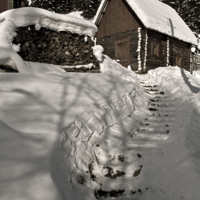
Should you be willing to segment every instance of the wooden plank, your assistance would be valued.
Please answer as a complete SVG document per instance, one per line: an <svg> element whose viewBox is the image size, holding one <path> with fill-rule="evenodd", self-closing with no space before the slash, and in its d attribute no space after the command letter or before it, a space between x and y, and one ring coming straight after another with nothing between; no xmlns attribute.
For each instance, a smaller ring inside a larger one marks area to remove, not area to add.
<svg viewBox="0 0 200 200"><path fill-rule="evenodd" d="M128 66L130 63L130 52L129 39L129 35L126 35L121 38L117 38L115 41L115 59L119 59L121 64L124 66Z"/></svg>
<svg viewBox="0 0 200 200"><path fill-rule="evenodd" d="M122 0L113 0L116 1L116 8L120 7L120 1Z"/></svg>
<svg viewBox="0 0 200 200"><path fill-rule="evenodd" d="M137 21L132 15L132 14L125 4L122 0L111 0L106 10L106 14L103 17L100 23L99 30L100 34L97 35L99 36L97 37L102 38L106 36L110 36L117 33L124 32L124 33L129 30L135 30L140 26ZM106 26L106 30L105 28Z"/></svg>
<svg viewBox="0 0 200 200"><path fill-rule="evenodd" d="M0 13L5 11L8 10L8 0L1 0L0 3Z"/></svg>

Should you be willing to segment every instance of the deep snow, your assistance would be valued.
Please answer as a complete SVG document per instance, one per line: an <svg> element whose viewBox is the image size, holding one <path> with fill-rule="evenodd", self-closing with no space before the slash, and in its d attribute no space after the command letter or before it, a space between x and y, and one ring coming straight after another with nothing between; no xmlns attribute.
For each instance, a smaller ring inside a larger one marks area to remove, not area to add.
<svg viewBox="0 0 200 200"><path fill-rule="evenodd" d="M198 189L200 177L199 167L199 118L200 114L199 103L200 81L184 70L177 67L164 67L153 70L146 75L136 75L132 72L118 66L117 74L112 68L115 63L103 54L107 69L110 63L110 69L101 74L53 73L40 75L36 74L0 74L1 90L0 109L1 129L0 174L1 178L0 189L0 199L50 199L54 200L61 199L96 199L96 197L103 199L131 199L146 200L157 199L161 200L198 199L200 194Z"/></svg>
<svg viewBox="0 0 200 200"><path fill-rule="evenodd" d="M53 181L51 176L52 170L51 158L61 143L61 139L59 134L64 127L70 125L76 116L80 114L90 105L97 105L108 102L113 99L118 99L126 93L130 93L134 87L131 83L115 77L113 75L95 74L76 74L72 73L56 74L22 74L17 75L11 74L0 74L1 90L0 107L1 131L1 153L0 172L1 176L0 191L0 199L4 200L9 199L61 199L57 187Z"/></svg>

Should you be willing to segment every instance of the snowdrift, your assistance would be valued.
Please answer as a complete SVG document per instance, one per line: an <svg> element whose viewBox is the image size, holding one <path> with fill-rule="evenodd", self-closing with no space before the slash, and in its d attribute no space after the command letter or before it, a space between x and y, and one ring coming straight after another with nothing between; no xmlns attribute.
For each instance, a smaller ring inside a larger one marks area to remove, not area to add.
<svg viewBox="0 0 200 200"><path fill-rule="evenodd" d="M65 167L57 160L61 155L59 151L63 135L58 135L65 126L70 127L63 130L63 133L69 133L63 136L68 138L66 145L71 141L75 142L80 139L80 146L83 137L86 141L92 137L91 132L86 127L89 125L94 126L90 130L97 132L104 129L125 118L133 111L134 107L130 96L134 90L135 86L130 82L125 81L112 75L100 74L76 74L75 77L73 73L55 74L50 73L42 75L20 74L16 75L10 74L0 74L0 81L4 88L1 92L1 96L0 119L2 120L1 129L1 137L4 141L1 146L1 179L0 196L2 200L8 199L42 199L61 199L60 193L55 184L51 178L51 173L53 173L54 180L58 180L57 177L61 173L64 178L67 172L70 175L63 181L59 179L58 185L63 189L62 183L71 186L68 181L72 175L74 170L74 162L70 163L66 167L73 169L71 171L64 168L64 175L60 168ZM94 114L95 107L100 118L93 118ZM75 127L81 131L79 135L75 134ZM99 121L96 128L91 120ZM95 157L91 157L84 161L89 162ZM66 154L63 160L58 160L66 163ZM69 199L71 191L73 193L70 189L67 193ZM81 154L83 153L79 145L77 144ZM111 103L112 103L116 110L113 110ZM68 147L73 150L73 146ZM72 156L68 162L72 161ZM9 187L9 191L4 189ZM14 172L8 174L11 170ZM119 109L116 109L118 104Z"/></svg>

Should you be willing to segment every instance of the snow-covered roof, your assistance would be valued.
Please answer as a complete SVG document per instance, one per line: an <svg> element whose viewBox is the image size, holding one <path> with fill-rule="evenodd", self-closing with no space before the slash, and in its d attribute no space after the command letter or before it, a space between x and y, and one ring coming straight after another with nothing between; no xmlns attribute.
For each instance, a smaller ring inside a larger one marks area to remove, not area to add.
<svg viewBox="0 0 200 200"><path fill-rule="evenodd" d="M126 0L126 1L130 7L135 13L141 21L146 28L150 29L155 30L162 33L167 35L189 43L197 45L197 39L191 30L186 24L183 20L174 9L167 5L157 0ZM102 1L95 17L94 20L95 23L98 24L100 23L102 17L101 13L102 14L105 10L110 1L106 0L102 0Z"/></svg>

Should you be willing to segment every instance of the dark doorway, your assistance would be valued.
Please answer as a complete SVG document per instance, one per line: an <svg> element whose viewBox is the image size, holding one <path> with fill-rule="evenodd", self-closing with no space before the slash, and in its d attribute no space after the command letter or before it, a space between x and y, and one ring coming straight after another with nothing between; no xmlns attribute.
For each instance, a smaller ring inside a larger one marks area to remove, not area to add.
<svg viewBox="0 0 200 200"><path fill-rule="evenodd" d="M128 67L126 66L130 65L130 45L129 36L123 36L125 37L117 38L115 41L115 59L118 60L116 59L120 60L120 64L124 66L124 67Z"/></svg>

